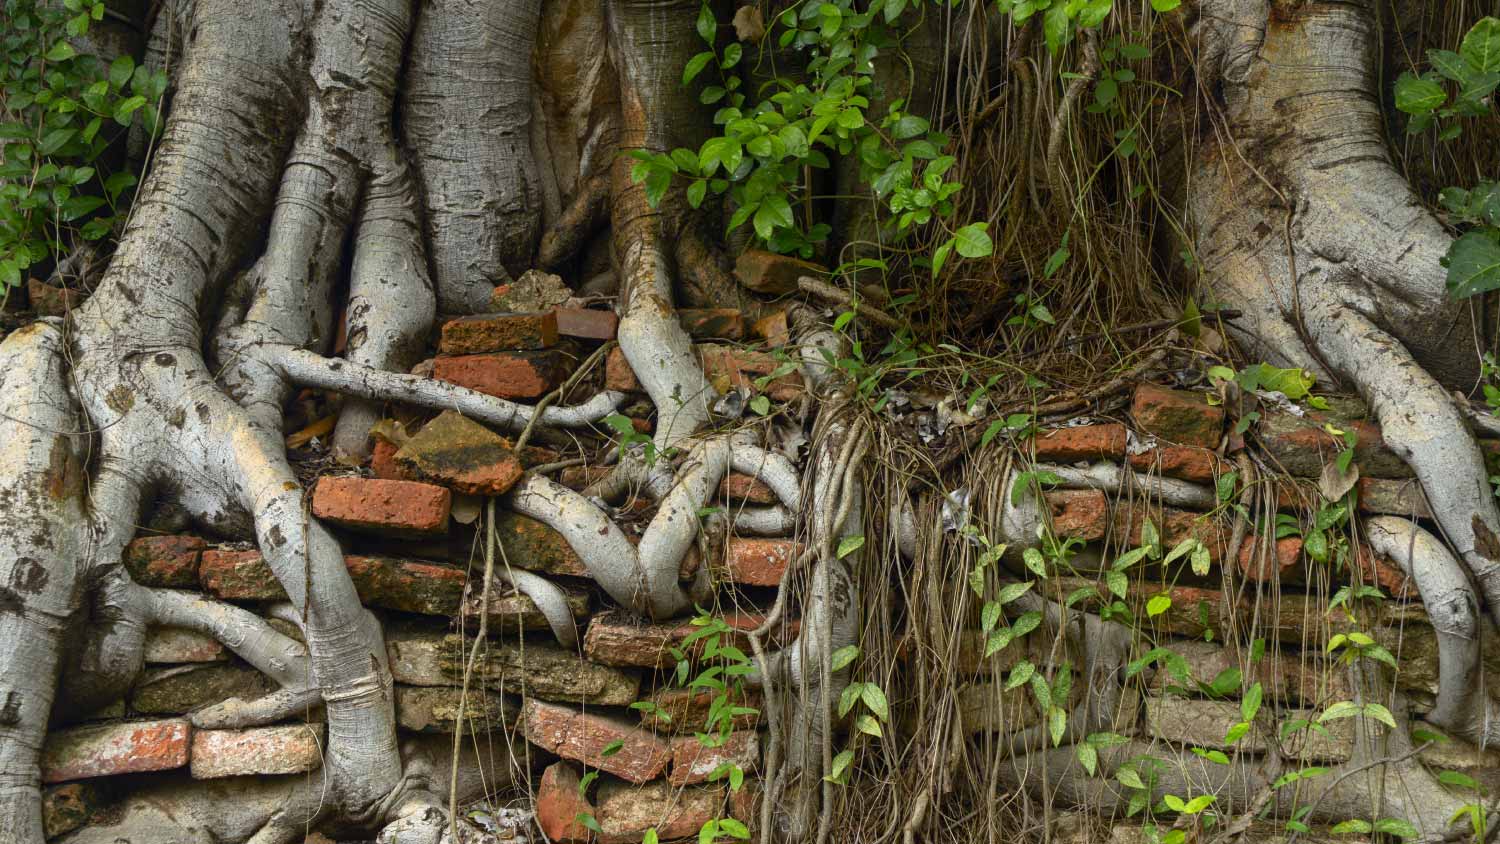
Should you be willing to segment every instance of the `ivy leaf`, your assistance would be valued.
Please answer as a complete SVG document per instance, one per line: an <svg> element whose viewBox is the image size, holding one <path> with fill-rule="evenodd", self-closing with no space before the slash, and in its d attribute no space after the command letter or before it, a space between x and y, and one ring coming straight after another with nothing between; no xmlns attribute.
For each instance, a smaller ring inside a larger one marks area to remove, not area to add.
<svg viewBox="0 0 1500 844"><path fill-rule="evenodd" d="M993 245L987 233L988 223L980 222L967 225L959 229L954 236L955 247L959 254L967 258L977 258L989 256L993 251Z"/></svg>
<svg viewBox="0 0 1500 844"><path fill-rule="evenodd" d="M1090 777L1096 774L1098 754L1095 747L1086 743L1076 745L1076 755L1080 763L1084 768Z"/></svg>
<svg viewBox="0 0 1500 844"><path fill-rule="evenodd" d="M1045 11L1043 22L1043 27L1046 45L1050 54L1055 56L1072 38L1072 22L1069 17L1067 9L1068 4L1063 2L1054 2L1052 6Z"/></svg>
<svg viewBox="0 0 1500 844"><path fill-rule="evenodd" d="M1151 0L1151 5L1154 11L1161 13L1169 12L1178 8L1181 4L1181 0Z"/></svg>
<svg viewBox="0 0 1500 844"><path fill-rule="evenodd" d="M1454 241L1445 257L1447 264L1447 283L1451 297L1457 299L1466 298L1500 288L1500 246L1490 234L1478 231L1471 231L1460 236Z"/></svg>
<svg viewBox="0 0 1500 844"><path fill-rule="evenodd" d="M830 667L830 671L837 671L841 670L852 662L859 655L859 648L854 645L848 645L835 651L831 658Z"/></svg>
<svg viewBox="0 0 1500 844"><path fill-rule="evenodd" d="M1370 833L1373 829L1372 825L1367 821L1360 819L1351 819L1339 823L1333 826L1330 831L1336 834L1347 834L1354 833L1363 834Z"/></svg>
<svg viewBox="0 0 1500 844"><path fill-rule="evenodd" d="M1169 610L1172 604L1172 598L1168 595L1164 593L1152 597L1148 602L1146 606L1148 617L1155 617L1164 613Z"/></svg>
<svg viewBox="0 0 1500 844"><path fill-rule="evenodd" d="M865 537L861 535L846 536L841 539L836 552L836 557L841 559L863 547L865 543Z"/></svg>
<svg viewBox="0 0 1500 844"><path fill-rule="evenodd" d="M1481 72L1500 71L1500 20L1493 17L1485 17L1475 24L1463 39L1458 53L1470 64Z"/></svg>
<svg viewBox="0 0 1500 844"><path fill-rule="evenodd" d="M705 197L708 186L708 181L699 179L693 182L689 185L686 191L686 195L689 203L692 208L699 208Z"/></svg>
<svg viewBox="0 0 1500 844"><path fill-rule="evenodd" d="M135 64L133 59L129 54L120 56L111 63L108 73L108 81L111 89L118 91L130 80L135 70Z"/></svg>
<svg viewBox="0 0 1500 844"><path fill-rule="evenodd" d="M886 696L879 686L874 683L865 683L861 692L861 699L880 721L889 721L889 710Z"/></svg>
<svg viewBox="0 0 1500 844"><path fill-rule="evenodd" d="M931 262L931 269L933 278L937 277L955 245L955 241L950 239L935 250ZM987 444L997 430L995 426L999 423L999 419L990 425L994 432L987 430L981 445Z"/></svg>
<svg viewBox="0 0 1500 844"><path fill-rule="evenodd" d="M129 126L134 112L146 104L145 96L136 95L121 101L116 107L113 115L116 122L123 126Z"/></svg>

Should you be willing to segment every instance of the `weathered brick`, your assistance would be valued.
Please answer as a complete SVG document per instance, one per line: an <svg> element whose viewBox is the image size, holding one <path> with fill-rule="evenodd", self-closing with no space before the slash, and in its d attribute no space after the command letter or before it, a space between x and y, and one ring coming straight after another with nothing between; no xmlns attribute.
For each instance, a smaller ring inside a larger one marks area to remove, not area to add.
<svg viewBox="0 0 1500 844"><path fill-rule="evenodd" d="M531 699L526 702L524 710L523 733L528 741L564 758L574 760L635 783L646 783L664 772L671 758L669 744L619 718L579 712L573 708ZM618 749L606 755L606 751L618 744Z"/></svg>
<svg viewBox="0 0 1500 844"><path fill-rule="evenodd" d="M431 420L395 453L394 462L407 477L446 486L459 493L486 496L499 496L510 490L524 473L520 457L512 450L512 442L455 411L448 410Z"/></svg>
<svg viewBox="0 0 1500 844"><path fill-rule="evenodd" d="M1432 518L1432 513L1424 492L1417 480L1413 479L1400 480L1362 477L1358 482L1358 505L1361 512L1404 516L1410 518Z"/></svg>
<svg viewBox="0 0 1500 844"><path fill-rule="evenodd" d="M400 447L381 436L374 436L372 446L369 467L372 477L389 480L410 480L394 459Z"/></svg>
<svg viewBox="0 0 1500 844"><path fill-rule="evenodd" d="M580 308L558 307L555 311L558 333L562 336L595 341L607 341L615 338L618 325L618 318L612 311Z"/></svg>
<svg viewBox="0 0 1500 844"><path fill-rule="evenodd" d="M1412 477L1411 469L1385 445L1378 427L1367 420L1369 410L1357 399L1330 397L1328 411L1310 411L1303 418L1280 412L1265 412L1256 427L1259 443L1284 471L1301 477L1318 478L1325 464L1332 462L1347 446L1343 438L1333 436L1322 429L1325 424L1332 424L1339 429L1353 432L1356 437L1354 462L1358 465L1362 477L1397 479Z"/></svg>
<svg viewBox="0 0 1500 844"><path fill-rule="evenodd" d="M186 719L119 722L54 731L47 734L40 761L42 783L51 783L128 773L176 769L188 764L191 727Z"/></svg>
<svg viewBox="0 0 1500 844"><path fill-rule="evenodd" d="M1168 508L1148 512L1142 507L1117 507L1113 515L1115 533L1132 548L1141 544L1145 522L1149 520L1158 531L1164 550L1171 550L1185 539L1196 538L1207 547L1212 563L1218 563L1225 558L1230 533L1219 520L1206 514ZM1187 565L1187 559L1183 557L1183 565Z"/></svg>
<svg viewBox="0 0 1500 844"><path fill-rule="evenodd" d="M1376 553L1367 544L1359 543L1354 546L1354 552L1351 556L1352 567L1358 573L1356 578L1360 583L1377 585L1389 596L1399 599L1414 599L1420 596L1415 584L1394 562Z"/></svg>
<svg viewBox="0 0 1500 844"><path fill-rule="evenodd" d="M698 736L679 737L671 741L672 761L669 781L674 787L709 781L709 777L724 764L738 765L747 775L752 773L758 763L760 754L759 734L751 729L730 732L718 747L707 747ZM719 740L719 734L712 734L708 737L715 741Z"/></svg>
<svg viewBox="0 0 1500 844"><path fill-rule="evenodd" d="M1224 414L1223 408L1208 405L1203 395L1145 384L1137 388L1132 401L1131 415L1140 429L1168 442L1210 448L1217 447L1222 433Z"/></svg>
<svg viewBox="0 0 1500 844"><path fill-rule="evenodd" d="M500 351L545 349L558 343L559 327L555 310L531 313L485 314L459 317L443 323L438 348L442 355L465 355Z"/></svg>
<svg viewBox="0 0 1500 844"><path fill-rule="evenodd" d="M508 511L497 514L496 532L509 564L518 568L555 575L575 577L590 577L589 570L560 533L539 521Z"/></svg>
<svg viewBox="0 0 1500 844"><path fill-rule="evenodd" d="M444 487L414 482L364 478L349 476L319 478L312 497L312 510L316 517L343 527L397 535L428 534L444 532L447 528L451 504L451 492Z"/></svg>
<svg viewBox="0 0 1500 844"><path fill-rule="evenodd" d="M723 786L699 786L677 789L664 780L637 787L614 780L602 780L599 786L597 818L603 831L600 835L600 844L637 844L648 829L656 829L660 840L664 842L696 837L703 824L719 815L724 802Z"/></svg>
<svg viewBox="0 0 1500 844"><path fill-rule="evenodd" d="M1253 729L1232 745L1225 742L1227 731L1242 720L1239 703L1235 701L1198 700L1176 697L1147 696L1145 710L1151 733L1161 739L1187 745L1232 752L1261 753L1267 749L1265 738L1260 731ZM1343 762L1349 759L1353 746L1353 720L1345 718L1322 723L1328 734L1310 729L1299 730L1282 737L1282 748L1288 757L1309 762ZM1282 714L1284 720L1316 720L1317 712L1309 710L1292 710Z"/></svg>
<svg viewBox="0 0 1500 844"><path fill-rule="evenodd" d="M741 284L759 293L782 295L798 291L798 279L803 276L822 278L829 274L825 267L792 257L758 249L748 249L737 257L734 273Z"/></svg>
<svg viewBox="0 0 1500 844"><path fill-rule="evenodd" d="M1181 640L1172 642L1171 649L1186 667L1188 678L1178 678L1169 670L1159 670L1152 675L1148 688L1157 693L1173 687L1191 688L1196 683L1209 684L1230 668L1243 674L1245 683L1260 682L1267 698L1305 705L1315 705L1321 702L1352 699L1345 672L1333 670L1316 654L1298 653L1283 654L1278 648L1269 648L1262 660L1247 667L1241 663L1241 654L1217 642Z"/></svg>
<svg viewBox="0 0 1500 844"><path fill-rule="evenodd" d="M752 327L753 333L766 341L766 345L772 348L780 348L790 343L790 330L787 311L783 309L775 311L755 322Z"/></svg>
<svg viewBox="0 0 1500 844"><path fill-rule="evenodd" d="M190 773L194 779L210 779L238 776L291 774L314 770L321 766L325 726L321 724L293 724L229 730L196 730L192 736Z"/></svg>
<svg viewBox="0 0 1500 844"><path fill-rule="evenodd" d="M174 588L193 588L197 586L197 572L201 554L207 544L201 538L190 536L150 536L136 538L127 545L124 556L124 562L134 581L142 586Z"/></svg>
<svg viewBox="0 0 1500 844"><path fill-rule="evenodd" d="M736 308L700 309L678 308L677 315L684 329L693 339L723 339L738 341L743 339L745 332L745 326L742 312Z"/></svg>
<svg viewBox="0 0 1500 844"><path fill-rule="evenodd" d="M689 734L709 730L708 716L718 693L705 690L671 688L654 691L646 700L654 706L642 710L641 723L647 728L662 733ZM763 701L759 692L753 689L746 689L741 692L730 691L729 699L732 706L756 710L756 712L733 716L732 726L738 730L752 729L757 725Z"/></svg>
<svg viewBox="0 0 1500 844"><path fill-rule="evenodd" d="M544 700L591 704L597 706L625 706L637 700L640 679L637 674L583 660L573 651L539 641L493 642L482 652L473 676L480 682L495 688ZM447 675L454 680L461 678L465 663L463 659L444 658L440 661Z"/></svg>
<svg viewBox="0 0 1500 844"><path fill-rule="evenodd" d="M144 644L144 662L162 664L211 662L225 659L224 646L210 636L191 630L175 627L153 627L148 629Z"/></svg>
<svg viewBox="0 0 1500 844"><path fill-rule="evenodd" d="M466 651L460 641L449 640L445 624L405 621L388 624L385 634L388 659L395 683L418 686L451 686L452 676L442 667L447 660L463 660Z"/></svg>
<svg viewBox="0 0 1500 844"><path fill-rule="evenodd" d="M1044 493L1044 498L1051 511L1053 533L1060 537L1077 538L1086 541L1094 541L1104 538L1110 527L1110 509L1107 497L1103 492L1096 490L1057 490Z"/></svg>
<svg viewBox="0 0 1500 844"><path fill-rule="evenodd" d="M676 660L669 652L699 628L688 622L642 623L620 612L610 611L593 616L584 639L584 652L587 659L600 664L624 667L642 667L665 668L675 665ZM736 631L747 634L761 623L762 617L757 614L734 612L721 617ZM774 641L783 643L795 638L799 622L787 621L770 638ZM748 639L741 635L734 635L732 644L744 650L748 648Z"/></svg>
<svg viewBox="0 0 1500 844"><path fill-rule="evenodd" d="M32 310L39 316L61 317L80 304L84 297L80 292L48 283L37 278L29 278L27 285L27 294Z"/></svg>
<svg viewBox="0 0 1500 844"><path fill-rule="evenodd" d="M1270 582L1279 581L1288 583L1303 582L1302 573L1299 566L1303 541L1300 537L1285 537L1275 541L1271 553L1260 551L1261 537L1250 535L1243 541L1236 557L1237 566L1241 576L1248 580L1258 582Z"/></svg>
<svg viewBox="0 0 1500 844"><path fill-rule="evenodd" d="M345 564L362 602L370 606L429 615L452 615L458 610L463 593L466 577L464 570L452 565L415 560L359 555L346 555ZM285 600L286 594L258 551L222 551L211 549L205 553L201 572L203 589L217 597L232 600Z"/></svg>
<svg viewBox="0 0 1500 844"><path fill-rule="evenodd" d="M459 607L466 580L466 571L455 566L439 563L374 556L347 555L345 563L361 600L366 605L427 615L453 615Z"/></svg>
<svg viewBox="0 0 1500 844"><path fill-rule="evenodd" d="M134 713L148 715L174 715L187 713L197 708L235 697L250 699L259 697L276 690L277 686L270 678L252 667L236 662L149 669L143 673L130 692L129 705Z"/></svg>
<svg viewBox="0 0 1500 844"><path fill-rule="evenodd" d="M617 346L606 355L605 368L605 385L606 389L624 392L637 392L643 390L622 349Z"/></svg>
<svg viewBox="0 0 1500 844"><path fill-rule="evenodd" d="M1208 630L1212 630L1217 638L1244 622L1246 607L1242 600L1226 598L1221 589L1186 586L1166 587L1145 583L1133 583L1128 587L1125 601L1135 615L1142 620L1147 619L1146 606L1148 600L1158 594L1166 594L1171 600L1171 605L1165 612L1143 622L1162 633L1199 638ZM1096 612L1099 608L1101 596L1110 594L1105 584L1081 577L1062 577L1053 579L1061 594L1068 595L1081 587L1091 586L1099 593L1079 601L1078 608ZM1284 603L1295 596L1282 595Z"/></svg>
<svg viewBox="0 0 1500 844"><path fill-rule="evenodd" d="M441 687L395 685L395 714L399 729L422 733L454 733L462 699L466 734L483 734L489 731L514 726L520 707L503 695L480 687L470 687L465 699L463 689L453 685Z"/></svg>
<svg viewBox="0 0 1500 844"><path fill-rule="evenodd" d="M1167 477L1176 478L1197 483L1214 483L1217 474L1228 471L1228 467L1208 448L1168 445L1130 456L1129 460L1132 467L1141 472L1151 472Z"/></svg>
<svg viewBox="0 0 1500 844"><path fill-rule="evenodd" d="M507 584L497 583L492 588L488 611L488 628L491 635L518 634L527 631L550 629L550 622L530 597L515 590ZM477 628L483 600L482 589L477 582L467 590L459 610L472 628ZM575 588L562 588L563 597L575 621L581 621L587 617L590 604L590 595L586 590Z"/></svg>
<svg viewBox="0 0 1500 844"><path fill-rule="evenodd" d="M257 549L210 548L203 552L199 575L202 588L217 597L230 600L285 600L285 592Z"/></svg>
<svg viewBox="0 0 1500 844"><path fill-rule="evenodd" d="M528 269L510 282L498 285L492 291L490 305L493 312L501 313L545 311L564 303L572 296L572 291L560 276L538 269Z"/></svg>
<svg viewBox="0 0 1500 844"><path fill-rule="evenodd" d="M726 569L729 581L743 585L764 586L777 586L786 570L802 552L803 547L795 540L735 537L726 542Z"/></svg>
<svg viewBox="0 0 1500 844"><path fill-rule="evenodd" d="M777 498L771 487L753 476L738 473L729 473L720 484L718 494L725 498L755 504L767 505L777 503Z"/></svg>
<svg viewBox="0 0 1500 844"><path fill-rule="evenodd" d="M596 810L583 793L581 787L582 770L573 762L560 761L549 766L544 770L537 788L535 803L535 813L538 824L548 841L572 844L583 844L591 838L591 831L577 820L579 815L596 816Z"/></svg>
<svg viewBox="0 0 1500 844"><path fill-rule="evenodd" d="M776 401L788 401L800 396L804 389L800 373L794 371L777 377L760 387L755 383L758 379L770 375L782 365L782 361L767 353L714 344L704 343L697 347L708 380L721 392L742 387L758 393L763 393Z"/></svg>
<svg viewBox="0 0 1500 844"><path fill-rule="evenodd" d="M566 376L563 357L555 350L532 352L501 352L456 356L441 356L435 359L433 377L504 399L537 399L559 386Z"/></svg>
<svg viewBox="0 0 1500 844"><path fill-rule="evenodd" d="M102 796L94 784L87 782L72 782L45 788L42 797L42 815L44 835L49 840L86 825L103 803Z"/></svg>
<svg viewBox="0 0 1500 844"><path fill-rule="evenodd" d="M1035 456L1038 461L1070 463L1085 460L1120 460L1125 457L1127 442L1127 432L1125 426L1117 423L1107 423L1050 429L1038 432L1034 438Z"/></svg>

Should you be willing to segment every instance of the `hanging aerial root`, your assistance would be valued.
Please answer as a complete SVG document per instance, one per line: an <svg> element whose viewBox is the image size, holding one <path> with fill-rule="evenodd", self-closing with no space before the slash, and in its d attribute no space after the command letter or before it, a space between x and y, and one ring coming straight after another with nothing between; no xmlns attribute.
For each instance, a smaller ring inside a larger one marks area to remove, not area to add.
<svg viewBox="0 0 1500 844"><path fill-rule="evenodd" d="M543 269L554 270L579 252L591 236L607 223L609 215L609 175L607 168L590 177L578 186L577 192L552 227L543 235L538 248L537 265Z"/></svg>

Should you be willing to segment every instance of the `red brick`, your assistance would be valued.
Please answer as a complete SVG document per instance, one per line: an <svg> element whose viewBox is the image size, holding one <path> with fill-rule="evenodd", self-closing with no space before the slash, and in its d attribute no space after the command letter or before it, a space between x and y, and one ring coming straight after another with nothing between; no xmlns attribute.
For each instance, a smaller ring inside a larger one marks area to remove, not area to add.
<svg viewBox="0 0 1500 844"><path fill-rule="evenodd" d="M1228 467L1210 449L1192 446L1178 446L1172 445L1129 456L1131 467L1143 472L1154 472L1161 475L1199 483L1213 483L1219 473L1228 471Z"/></svg>
<svg viewBox="0 0 1500 844"><path fill-rule="evenodd" d="M728 541L726 549L726 568L729 580L735 583L758 586L778 586L784 573L802 551L802 546L793 540L734 537Z"/></svg>
<svg viewBox="0 0 1500 844"><path fill-rule="evenodd" d="M118 722L51 732L47 736L40 762L42 782L51 783L128 773L175 769L188 764L191 729L186 719L137 722Z"/></svg>
<svg viewBox="0 0 1500 844"><path fill-rule="evenodd" d="M497 397L508 399L538 399L559 386L565 377L563 358L554 350L535 352L499 352L435 358L433 377Z"/></svg>
<svg viewBox="0 0 1500 844"><path fill-rule="evenodd" d="M190 773L194 779L211 779L235 776L291 774L314 770L321 766L323 724L293 724L232 730L199 730L192 733Z"/></svg>
<svg viewBox="0 0 1500 844"><path fill-rule="evenodd" d="M824 267L792 257L757 249L748 249L737 257L734 273L740 283L757 292L778 295L788 294L798 290L798 279L803 276L824 277L829 273Z"/></svg>
<svg viewBox="0 0 1500 844"><path fill-rule="evenodd" d="M1358 482L1358 505L1361 512L1398 515L1414 518L1432 518L1432 513L1424 492L1417 480L1411 479L1400 480L1362 477Z"/></svg>
<svg viewBox="0 0 1500 844"><path fill-rule="evenodd" d="M671 745L673 762L669 780L674 787L709 781L709 777L722 765L729 763L737 765L747 774L751 774L758 762L760 748L758 732L751 730L732 731L720 747L706 747L698 736L689 736L673 739ZM709 736L716 741L719 736L715 733Z"/></svg>
<svg viewBox="0 0 1500 844"><path fill-rule="evenodd" d="M343 527L397 535L444 533L447 527L451 505L451 492L444 487L408 481L371 479L349 476L319 478L312 497L312 512L317 517Z"/></svg>
<svg viewBox="0 0 1500 844"><path fill-rule="evenodd" d="M1385 444L1379 428L1368 420L1348 417L1347 413L1363 410L1362 406L1351 407L1341 401L1341 412L1311 412L1302 417L1276 412L1265 412L1256 428L1257 436L1266 453L1276 461L1277 468L1296 476L1318 478L1324 466L1347 447L1343 438L1334 436L1322 429L1326 423L1355 434L1354 458L1362 477L1401 479L1413 476L1410 467Z"/></svg>
<svg viewBox="0 0 1500 844"><path fill-rule="evenodd" d="M788 323L788 316L786 310L777 310L755 322L751 328L755 335L764 339L769 347L778 348L787 345L790 341L790 329Z"/></svg>
<svg viewBox="0 0 1500 844"><path fill-rule="evenodd" d="M751 476L740 473L730 473L722 481L719 490L719 495L725 498L743 501L750 503L766 505L778 503L773 490L765 483Z"/></svg>
<svg viewBox="0 0 1500 844"><path fill-rule="evenodd" d="M555 311L534 313L500 314L486 314L460 317L443 323L439 344L439 353L447 355L463 355L512 350L538 350L554 346L558 341L559 330Z"/></svg>
<svg viewBox="0 0 1500 844"><path fill-rule="evenodd" d="M736 341L742 340L745 333L744 319L740 310L731 308L705 309L693 309L679 308L677 315L683 327L693 339L726 339Z"/></svg>
<svg viewBox="0 0 1500 844"><path fill-rule="evenodd" d="M1253 561L1261 541L1259 537L1252 535L1246 537L1239 550L1237 557L1237 566L1241 576L1248 580L1258 582L1280 581L1290 583L1303 582L1302 573L1299 568L1303 540L1299 537L1285 537L1275 542L1273 553L1267 558L1262 558L1257 566Z"/></svg>
<svg viewBox="0 0 1500 844"><path fill-rule="evenodd" d="M134 581L143 586L175 588L194 588L197 584L197 571L201 555L206 543L200 538L192 536L152 536L136 538L127 545L124 556L124 562Z"/></svg>
<svg viewBox="0 0 1500 844"><path fill-rule="evenodd" d="M87 824L106 801L98 788L93 783L73 782L45 788L42 798L42 814L44 837L50 840Z"/></svg>
<svg viewBox="0 0 1500 844"><path fill-rule="evenodd" d="M410 480L403 469L396 463L394 457L400 447L381 437L374 437L369 466L372 475L376 478L388 480Z"/></svg>
<svg viewBox="0 0 1500 844"><path fill-rule="evenodd" d="M1034 438L1036 460L1069 463L1082 460L1119 460L1124 458L1127 444L1127 433L1124 425L1116 423L1059 428L1041 431Z"/></svg>
<svg viewBox="0 0 1500 844"><path fill-rule="evenodd" d="M584 656L592 662L620 667L643 667L666 668L675 665L676 661L670 651L699 628L688 621L659 623L641 623L620 612L599 613L592 618L584 638ZM744 635L758 627L765 618L758 613L730 612L719 617L736 632L732 644L748 652L748 638ZM785 643L795 638L801 623L791 619L782 623L767 638L774 643Z"/></svg>
<svg viewBox="0 0 1500 844"><path fill-rule="evenodd" d="M618 324L618 317L611 311L595 309L557 307L555 311L558 333L563 336L587 340L602 341L613 340L616 335Z"/></svg>
<svg viewBox="0 0 1500 844"><path fill-rule="evenodd" d="M579 815L595 816L595 809L580 789L581 771L575 763L560 761L547 767L542 774L537 789L534 809L537 821L548 841L570 844L587 842L592 833L577 819Z"/></svg>
<svg viewBox="0 0 1500 844"><path fill-rule="evenodd" d="M35 278L28 279L27 291L32 310L38 315L45 316L61 317L79 305L83 298L79 292L64 287L56 286Z"/></svg>
<svg viewBox="0 0 1500 844"><path fill-rule="evenodd" d="M257 549L240 550L212 548L203 552L200 570L200 582L203 589L220 598L231 600L286 600L285 592Z"/></svg>
<svg viewBox="0 0 1500 844"><path fill-rule="evenodd" d="M378 556L346 555L345 564L362 602L371 606L430 615L452 615L458 608L466 580L465 570L450 565ZM212 549L205 552L201 572L203 589L219 598L231 600L286 600L286 594L259 552L254 550L239 551Z"/></svg>
<svg viewBox="0 0 1500 844"><path fill-rule="evenodd" d="M1053 532L1057 536L1092 541L1102 539L1107 535L1110 524L1110 510L1108 500L1104 493L1098 490L1060 490L1045 492L1044 497L1051 511Z"/></svg>
<svg viewBox="0 0 1500 844"><path fill-rule="evenodd" d="M724 800L722 786L703 786L675 789L665 781L656 781L643 786L633 786L613 780L603 780L600 784L598 796L598 819L603 830L599 844L638 844L647 829L655 829L661 842L696 838L704 823L719 816Z"/></svg>
<svg viewBox="0 0 1500 844"><path fill-rule="evenodd" d="M1132 402L1131 415L1140 429L1168 442L1211 448L1217 447L1222 434L1224 412L1222 408L1208 405L1203 395L1191 392L1168 389L1144 383L1137 388Z"/></svg>
<svg viewBox="0 0 1500 844"><path fill-rule="evenodd" d="M661 775L670 761L671 753L668 743L625 721L614 717L582 713L568 706L556 705L532 699L525 702L523 732L528 741L550 752L636 783L645 783ZM618 750L606 755L605 751L619 742Z"/></svg>
<svg viewBox="0 0 1500 844"><path fill-rule="evenodd" d="M610 351L606 357L605 370L605 385L606 389L624 392L638 392L642 388L622 350L617 346Z"/></svg>
<svg viewBox="0 0 1500 844"><path fill-rule="evenodd" d="M1416 586L1395 563L1376 553L1368 546L1363 543L1357 543L1351 561L1359 582L1378 586L1388 595L1400 599L1415 599L1420 596Z"/></svg>

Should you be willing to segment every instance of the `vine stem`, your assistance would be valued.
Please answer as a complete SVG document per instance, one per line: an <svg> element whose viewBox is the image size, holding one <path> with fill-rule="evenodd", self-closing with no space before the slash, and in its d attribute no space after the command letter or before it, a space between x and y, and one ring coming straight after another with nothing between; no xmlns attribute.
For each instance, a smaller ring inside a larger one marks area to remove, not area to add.
<svg viewBox="0 0 1500 844"><path fill-rule="evenodd" d="M460 840L457 824L457 805L459 762L469 688L481 646L487 641L490 599L497 541L495 525L495 497L490 496L486 504L486 526L484 552L484 570L481 593L479 628L467 658L460 688L460 697L455 725L449 785L449 819L450 831L455 842ZM527 430L522 436L531 431L529 423ZM532 421L541 415L539 411Z"/></svg>

